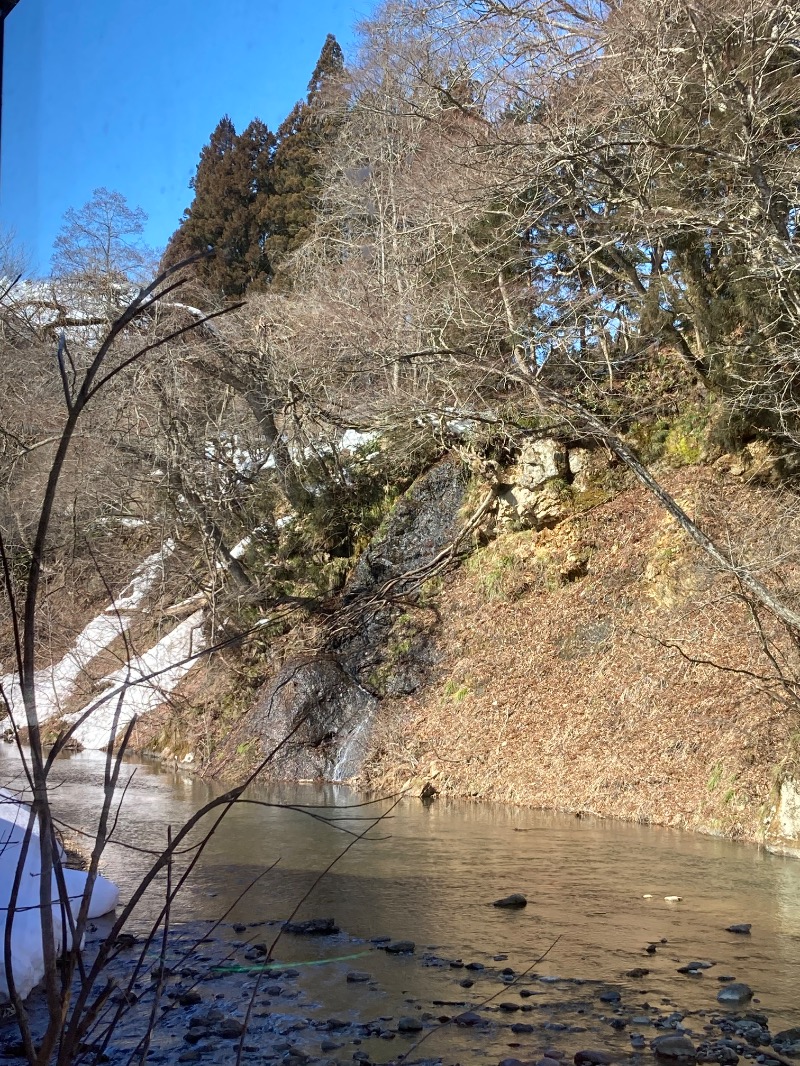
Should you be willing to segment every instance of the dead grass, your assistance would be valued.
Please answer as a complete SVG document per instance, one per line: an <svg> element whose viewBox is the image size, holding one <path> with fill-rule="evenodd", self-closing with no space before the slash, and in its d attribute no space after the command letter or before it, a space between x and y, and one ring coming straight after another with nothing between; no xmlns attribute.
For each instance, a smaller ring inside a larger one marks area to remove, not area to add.
<svg viewBox="0 0 800 1066"><path fill-rule="evenodd" d="M579 811L759 840L768 818L776 770L797 720L743 677L690 661L658 641L679 644L684 654L730 666L765 669L745 606L735 598L730 583L711 572L672 523L640 489L631 489L614 500L549 530L502 535L456 577L442 597L441 666L422 693L393 705L387 700L362 785L382 788L414 776L433 776L440 791L545 808ZM788 587L798 588L796 544L789 553L781 503L773 493L725 483L710 469L692 468L670 475L667 486L720 537L763 560L781 543L780 577ZM470 678L469 693L457 702L447 693L464 678Z"/></svg>

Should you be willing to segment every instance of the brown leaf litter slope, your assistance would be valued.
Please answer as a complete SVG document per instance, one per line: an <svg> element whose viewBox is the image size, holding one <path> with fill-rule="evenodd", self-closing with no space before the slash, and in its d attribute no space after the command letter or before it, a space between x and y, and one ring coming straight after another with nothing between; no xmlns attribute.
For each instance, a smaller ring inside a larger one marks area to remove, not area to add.
<svg viewBox="0 0 800 1066"><path fill-rule="evenodd" d="M757 840L770 828L778 776L791 762L798 724L795 714L746 675L687 660L687 656L764 675L768 669L747 607L731 579L712 572L691 543L645 492L633 487L611 501L541 532L505 533L474 556L443 592L438 671L423 690L402 701L384 701L362 785L381 788L415 777L432 778L440 792L675 826ZM799 533L786 497L729 481L710 468L694 467L669 474L664 483L688 511L742 560L757 561L762 578L792 598L798 586Z"/></svg>

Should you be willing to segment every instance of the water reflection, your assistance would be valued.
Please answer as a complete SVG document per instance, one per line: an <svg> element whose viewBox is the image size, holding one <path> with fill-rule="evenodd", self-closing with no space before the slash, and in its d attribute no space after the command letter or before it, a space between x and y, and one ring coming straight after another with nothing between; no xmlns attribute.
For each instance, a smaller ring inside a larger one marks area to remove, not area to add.
<svg viewBox="0 0 800 1066"><path fill-rule="evenodd" d="M466 802L403 800L366 841L351 849L317 888L302 915L333 915L354 936L406 936L445 955L483 959L504 952L515 969L526 967L560 936L538 973L629 983L623 973L634 966L648 966L647 990L676 1002L710 1007L720 986L715 976L727 972L751 984L776 1023L796 1024L796 976L800 962L800 862L743 845L674 831ZM174 920L220 916L269 863L278 864L231 912L231 920L250 921L287 916L321 870L351 839L297 811L247 803L234 809L209 844L174 912ZM165 843L168 825L176 827L222 790L183 772L143 763L131 766L119 837L129 844L154 849ZM54 771L56 812L70 825L90 830L101 800L104 756L88 752L60 760ZM250 791L249 798L271 803L343 805L359 799L344 787L286 785ZM140 851L111 847L103 870L128 892L148 865ZM513 891L525 892L529 907L514 913L490 907L491 900ZM676 974L677 967L695 959L707 959L717 964L701 981ZM343 825L359 833L371 808L354 808ZM733 922L752 922L753 936L741 938L723 931ZM151 918L161 903L156 891L146 900L140 920ZM3 779L13 775L12 753L3 752ZM644 946L664 938L654 957L644 956ZM283 952L309 951L308 944L286 943ZM670 894L683 897L679 904L665 903Z"/></svg>

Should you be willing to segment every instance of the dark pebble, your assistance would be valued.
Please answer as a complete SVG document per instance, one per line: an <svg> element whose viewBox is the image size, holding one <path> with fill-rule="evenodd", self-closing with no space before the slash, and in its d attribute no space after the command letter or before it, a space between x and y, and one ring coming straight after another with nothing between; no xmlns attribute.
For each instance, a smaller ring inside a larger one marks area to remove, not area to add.
<svg viewBox="0 0 800 1066"><path fill-rule="evenodd" d="M654 1039L651 1043L651 1048L656 1056L660 1059L665 1059L672 1062L693 1063L697 1060L695 1047L687 1037L675 1034L668 1034Z"/></svg>
<svg viewBox="0 0 800 1066"><path fill-rule="evenodd" d="M397 1029L400 1033L413 1033L421 1031L424 1028L422 1022L417 1018L408 1016L404 1016L398 1019Z"/></svg>
<svg viewBox="0 0 800 1066"><path fill-rule="evenodd" d="M387 953L394 954L412 954L415 950L415 942L408 940L398 940L387 943L385 949Z"/></svg>
<svg viewBox="0 0 800 1066"><path fill-rule="evenodd" d="M283 928L285 932L297 935L316 935L321 936L338 934L339 928L333 918L316 918L298 922L287 922Z"/></svg>
<svg viewBox="0 0 800 1066"><path fill-rule="evenodd" d="M506 1001L498 1004L500 1011L510 1012L514 1012L519 1011L520 1007L519 1003Z"/></svg>
<svg viewBox="0 0 800 1066"><path fill-rule="evenodd" d="M649 975L651 970L641 967L636 967L625 972L625 976L632 978L641 978Z"/></svg>
<svg viewBox="0 0 800 1066"><path fill-rule="evenodd" d="M621 996L620 991L608 989L600 993L599 998L601 1002L612 1003L620 1002Z"/></svg>
<svg viewBox="0 0 800 1066"><path fill-rule="evenodd" d="M371 979L371 975L369 973L361 971L348 971L346 975L346 981L350 983L362 983L367 982Z"/></svg>
<svg viewBox="0 0 800 1066"><path fill-rule="evenodd" d="M533 1025L526 1023L515 1023L510 1026L510 1031L515 1034L528 1034L534 1031Z"/></svg>
<svg viewBox="0 0 800 1066"><path fill-rule="evenodd" d="M609 1066L613 1061L612 1056L602 1050L586 1049L577 1052L574 1057L575 1066Z"/></svg>
<svg viewBox="0 0 800 1066"><path fill-rule="evenodd" d="M239 1037L244 1033L245 1029L243 1022L234 1018L225 1018L216 1026L215 1031L221 1038L231 1039Z"/></svg>
<svg viewBox="0 0 800 1066"><path fill-rule="evenodd" d="M730 1004L739 1005L747 1002L753 997L753 991L747 984L739 982L727 984L717 993L717 1001L724 1004Z"/></svg>
<svg viewBox="0 0 800 1066"><path fill-rule="evenodd" d="M471 979L466 978L458 982L461 988L469 988L473 987L474 983Z"/></svg>
<svg viewBox="0 0 800 1066"><path fill-rule="evenodd" d="M472 971L481 971L485 969L484 963L476 962L472 962L467 964L465 968Z"/></svg>
<svg viewBox="0 0 800 1066"><path fill-rule="evenodd" d="M527 899L522 893L514 893L494 901L493 906L500 908L519 909L527 906Z"/></svg>
<svg viewBox="0 0 800 1066"><path fill-rule="evenodd" d="M454 1020L457 1025L463 1027L473 1027L487 1025L486 1021L477 1013L473 1011L468 1011L454 1017Z"/></svg>
<svg viewBox="0 0 800 1066"><path fill-rule="evenodd" d="M736 924L733 924L727 927L725 931L742 935L750 935L752 926L751 923L740 923Z"/></svg>

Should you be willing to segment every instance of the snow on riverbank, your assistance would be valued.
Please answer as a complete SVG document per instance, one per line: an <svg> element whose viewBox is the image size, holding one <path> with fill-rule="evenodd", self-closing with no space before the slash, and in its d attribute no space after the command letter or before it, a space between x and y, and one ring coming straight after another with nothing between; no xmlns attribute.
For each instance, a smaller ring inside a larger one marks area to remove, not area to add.
<svg viewBox="0 0 800 1066"><path fill-rule="evenodd" d="M112 603L86 625L72 647L60 661L36 672L35 681L37 714L40 724L63 713L72 697L76 682L92 660L129 629L133 615L163 573L164 563L174 549L174 542L168 539L159 551L148 557L136 570L129 584ZM0 677L0 683L20 726L25 724L23 703L17 673L13 672Z"/></svg>
<svg viewBox="0 0 800 1066"><path fill-rule="evenodd" d="M21 877L11 921L11 971L17 991L24 1000L44 975L44 959L40 903L41 867L38 822L31 823L31 809L8 790L0 789L0 938L4 943L11 897L18 866L22 865ZM73 914L77 918L88 877L87 872L64 869L63 874L68 899L61 899L54 876L51 894L55 945L72 944L69 930L64 927L66 916L64 909L68 902ZM113 883L98 875L93 886L88 918L98 917L116 908L119 898L119 890ZM0 953L0 1000L9 998L4 953ZM29 843L23 860L23 853L26 837Z"/></svg>

